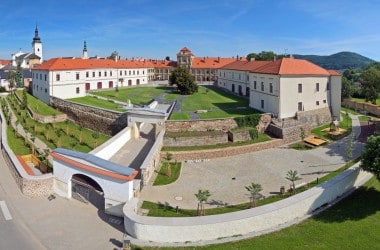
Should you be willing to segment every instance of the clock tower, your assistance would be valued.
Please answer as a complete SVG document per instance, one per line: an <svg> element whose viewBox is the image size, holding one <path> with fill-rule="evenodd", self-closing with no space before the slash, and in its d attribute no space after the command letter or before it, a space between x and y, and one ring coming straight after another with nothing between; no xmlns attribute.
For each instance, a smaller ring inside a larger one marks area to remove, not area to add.
<svg viewBox="0 0 380 250"><path fill-rule="evenodd" d="M44 62L43 61L42 52L42 43L40 38L38 34L38 28L36 24L34 39L33 37L32 45L32 49L33 49L32 53L33 53L39 57L40 57L40 63Z"/></svg>

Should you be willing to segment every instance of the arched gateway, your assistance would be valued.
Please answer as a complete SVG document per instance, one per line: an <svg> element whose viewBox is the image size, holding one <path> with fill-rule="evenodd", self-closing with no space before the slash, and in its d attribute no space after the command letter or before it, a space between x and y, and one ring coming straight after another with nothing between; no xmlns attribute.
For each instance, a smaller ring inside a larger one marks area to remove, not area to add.
<svg viewBox="0 0 380 250"><path fill-rule="evenodd" d="M54 190L57 194L72 199L76 194L80 198L96 204L102 203L102 196L104 196L104 208L106 213L118 216L123 216L122 207L126 201L130 200L133 196L133 181L138 172L134 169L108 161L91 154L79 152L61 148L57 148L50 154L53 158L54 170ZM94 192L92 196L90 192Z"/></svg>

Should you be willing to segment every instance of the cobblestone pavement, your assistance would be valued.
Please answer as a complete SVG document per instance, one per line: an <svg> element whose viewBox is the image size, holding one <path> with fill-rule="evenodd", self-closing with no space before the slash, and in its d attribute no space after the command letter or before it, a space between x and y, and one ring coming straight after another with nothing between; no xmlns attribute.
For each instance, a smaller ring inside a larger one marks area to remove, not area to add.
<svg viewBox="0 0 380 250"><path fill-rule="evenodd" d="M214 207L227 204L235 204L249 201L248 193L244 187L252 182L259 183L264 187L262 194L266 196L278 193L282 185L289 189L290 182L285 179L286 173L290 170L297 170L302 179L296 182L296 184L308 183L315 180L319 177L323 176L345 164L346 160L346 149L349 136L339 141L311 150L302 151L291 149L286 146L232 157L219 158L197 163L183 163L180 178L175 182L171 184L162 186L145 186L141 194L141 199L155 202L168 203L173 206L178 206L182 208L196 209L197 201L194 195L200 189L208 189L212 194L209 200L208 207ZM365 144L355 140L353 156L359 156ZM356 136L360 136L360 124L357 117L353 117L353 129Z"/></svg>

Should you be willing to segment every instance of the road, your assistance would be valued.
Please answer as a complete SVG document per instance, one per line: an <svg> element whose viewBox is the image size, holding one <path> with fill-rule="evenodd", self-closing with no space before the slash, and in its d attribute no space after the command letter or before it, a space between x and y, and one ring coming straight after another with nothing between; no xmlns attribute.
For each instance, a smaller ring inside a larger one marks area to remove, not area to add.
<svg viewBox="0 0 380 250"><path fill-rule="evenodd" d="M0 249L48 249L42 245L35 236L28 228L19 217L17 210L14 207L11 200L8 196L9 195L4 187L5 183L1 182L0 178ZM0 162L1 166L6 166L2 154L0 154ZM7 175L3 172L3 168L1 168L0 173L2 177Z"/></svg>

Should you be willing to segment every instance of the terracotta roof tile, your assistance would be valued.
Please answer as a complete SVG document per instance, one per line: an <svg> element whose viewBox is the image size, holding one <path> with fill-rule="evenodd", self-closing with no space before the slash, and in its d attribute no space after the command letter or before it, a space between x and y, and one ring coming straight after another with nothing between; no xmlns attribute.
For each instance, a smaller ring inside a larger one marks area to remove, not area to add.
<svg viewBox="0 0 380 250"><path fill-rule="evenodd" d="M237 60L233 58L229 58L211 57L194 57L192 61L192 68L196 69L207 68L211 68L215 69L216 68L220 68L226 65L235 61Z"/></svg>
<svg viewBox="0 0 380 250"><path fill-rule="evenodd" d="M11 63L11 60L4 60L0 59L0 65L7 65Z"/></svg>
<svg viewBox="0 0 380 250"><path fill-rule="evenodd" d="M271 63L271 61L245 61L239 60L228 64L222 67L224 69L237 70L241 70L248 71L252 72L258 68L263 66L269 63Z"/></svg>
<svg viewBox="0 0 380 250"><path fill-rule="evenodd" d="M153 68L152 62L145 60L120 60L116 61L111 59L92 59L70 58L53 58L33 68L39 70L68 70L93 69L114 68L116 69L121 68Z"/></svg>

